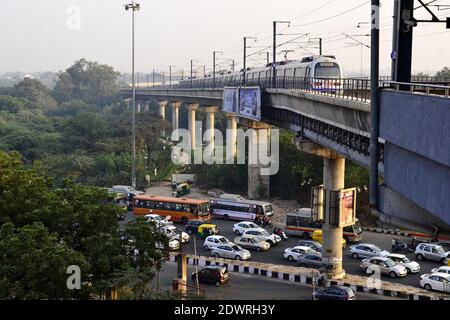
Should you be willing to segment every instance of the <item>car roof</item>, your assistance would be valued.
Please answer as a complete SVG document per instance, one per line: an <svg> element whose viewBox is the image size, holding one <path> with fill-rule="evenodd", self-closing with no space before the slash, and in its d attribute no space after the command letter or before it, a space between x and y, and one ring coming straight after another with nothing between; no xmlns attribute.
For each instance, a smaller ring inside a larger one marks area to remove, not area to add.
<svg viewBox="0 0 450 320"><path fill-rule="evenodd" d="M308 250L312 248L305 246L304 246L295 246L290 249L301 249Z"/></svg>
<svg viewBox="0 0 450 320"><path fill-rule="evenodd" d="M356 246L360 246L375 247L379 247L374 244L368 243L360 243L358 244L353 245Z"/></svg>
<svg viewBox="0 0 450 320"><path fill-rule="evenodd" d="M450 270L450 266L440 266L442 267L438 267L437 269L444 270Z"/></svg>
<svg viewBox="0 0 450 320"><path fill-rule="evenodd" d="M448 280L450 280L450 274L438 272L434 272L436 273L428 274L428 276L440 276L446 278Z"/></svg>
<svg viewBox="0 0 450 320"><path fill-rule="evenodd" d="M234 225L243 224L248 224L246 225L251 224L256 224L252 221L241 221L239 222L238 222Z"/></svg>
<svg viewBox="0 0 450 320"><path fill-rule="evenodd" d="M402 258L406 257L406 255L393 253L391 253L386 256L388 257L393 257Z"/></svg>
<svg viewBox="0 0 450 320"><path fill-rule="evenodd" d="M435 243L423 243L419 244L422 245L434 247L443 247L439 244Z"/></svg>
<svg viewBox="0 0 450 320"><path fill-rule="evenodd" d="M373 256L375 257L370 257L366 260L379 259L385 261L390 259L389 257L379 256Z"/></svg>
<svg viewBox="0 0 450 320"><path fill-rule="evenodd" d="M221 238L226 238L224 236L220 235L213 235L209 236L205 239L212 238L218 238L216 239Z"/></svg>

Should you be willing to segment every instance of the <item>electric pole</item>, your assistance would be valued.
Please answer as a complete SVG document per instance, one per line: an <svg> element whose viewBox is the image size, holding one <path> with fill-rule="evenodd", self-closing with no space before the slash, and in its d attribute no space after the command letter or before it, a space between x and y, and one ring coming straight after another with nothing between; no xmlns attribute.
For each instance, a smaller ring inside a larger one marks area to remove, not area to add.
<svg viewBox="0 0 450 320"><path fill-rule="evenodd" d="M290 25L290 21L273 21L273 54L272 73L272 87L275 87L276 83L276 50L277 46L276 42L277 30L277 23L281 23L288 24L289 27Z"/></svg>
<svg viewBox="0 0 450 320"><path fill-rule="evenodd" d="M247 39L255 39L253 40L257 41L257 38L255 37L244 37L243 40L244 40L243 55L243 80L242 82L245 87L246 81L246 67L247 49ZM234 60L233 63L234 65Z"/></svg>
<svg viewBox="0 0 450 320"><path fill-rule="evenodd" d="M215 83L216 67L216 54L221 54L224 52L220 51L213 51L213 88L215 88Z"/></svg>

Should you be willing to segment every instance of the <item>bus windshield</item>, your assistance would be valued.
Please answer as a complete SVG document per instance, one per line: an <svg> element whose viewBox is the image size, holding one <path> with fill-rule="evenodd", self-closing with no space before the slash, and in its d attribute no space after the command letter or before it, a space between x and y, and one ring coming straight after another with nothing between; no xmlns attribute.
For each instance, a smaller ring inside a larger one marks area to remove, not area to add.
<svg viewBox="0 0 450 320"><path fill-rule="evenodd" d="M199 205L199 216L207 216L209 213L209 203L203 203Z"/></svg>
<svg viewBox="0 0 450 320"><path fill-rule="evenodd" d="M271 205L265 205L264 208L266 216L272 216L273 214L273 209Z"/></svg>
<svg viewBox="0 0 450 320"><path fill-rule="evenodd" d="M339 78L341 77L340 70L339 66L335 63L331 62L320 62L322 63L317 63L315 67L315 78Z"/></svg>

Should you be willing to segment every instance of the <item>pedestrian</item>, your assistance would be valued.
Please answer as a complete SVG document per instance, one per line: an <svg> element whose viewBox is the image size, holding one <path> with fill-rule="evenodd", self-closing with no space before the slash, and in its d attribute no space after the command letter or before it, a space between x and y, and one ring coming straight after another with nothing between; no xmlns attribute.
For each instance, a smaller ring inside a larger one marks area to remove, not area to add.
<svg viewBox="0 0 450 320"><path fill-rule="evenodd" d="M392 252L396 251L395 250L396 243L396 239L397 238L393 237L391 242Z"/></svg>

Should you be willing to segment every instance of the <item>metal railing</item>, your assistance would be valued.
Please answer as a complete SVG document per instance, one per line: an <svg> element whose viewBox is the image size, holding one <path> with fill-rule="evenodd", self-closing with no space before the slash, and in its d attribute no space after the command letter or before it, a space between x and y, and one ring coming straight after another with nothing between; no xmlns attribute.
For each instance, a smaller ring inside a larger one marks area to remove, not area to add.
<svg viewBox="0 0 450 320"><path fill-rule="evenodd" d="M390 81L386 81L382 83L382 88L388 88L393 89L396 91L408 91L411 93L422 93L426 95L436 95L445 96L447 99L450 95L450 86L446 85L439 85L423 83L410 83Z"/></svg>

